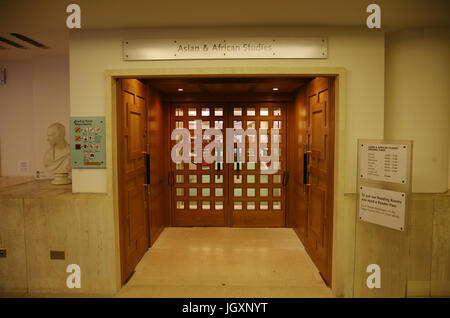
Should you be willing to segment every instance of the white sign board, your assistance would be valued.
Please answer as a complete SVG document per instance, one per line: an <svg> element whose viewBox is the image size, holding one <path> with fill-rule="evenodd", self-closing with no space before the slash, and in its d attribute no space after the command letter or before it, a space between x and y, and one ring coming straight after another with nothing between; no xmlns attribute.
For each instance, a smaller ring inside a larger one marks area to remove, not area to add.
<svg viewBox="0 0 450 318"><path fill-rule="evenodd" d="M327 44L327 39L324 37L287 37L285 38L228 38L192 39L147 39L125 40L123 43L123 56L124 60L148 60L205 59L255 59L259 58L270 59L290 58L294 59L317 58L323 59L328 57Z"/></svg>
<svg viewBox="0 0 450 318"><path fill-rule="evenodd" d="M394 144L380 144L370 143L364 144L361 144L361 158L360 177L366 179L404 184L407 182L407 168L408 148L406 145Z"/></svg>
<svg viewBox="0 0 450 318"><path fill-rule="evenodd" d="M369 187L361 186L360 188L359 203L359 215L361 220L395 229L397 230L404 231L405 225L406 193L405 193Z"/></svg>

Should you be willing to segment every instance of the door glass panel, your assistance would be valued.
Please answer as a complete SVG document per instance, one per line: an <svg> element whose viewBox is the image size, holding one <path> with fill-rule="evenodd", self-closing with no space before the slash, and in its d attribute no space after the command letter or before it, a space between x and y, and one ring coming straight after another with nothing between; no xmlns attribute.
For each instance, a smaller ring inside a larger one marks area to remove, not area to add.
<svg viewBox="0 0 450 318"><path fill-rule="evenodd" d="M223 201L216 201L215 204L215 209L218 210L223 210Z"/></svg>
<svg viewBox="0 0 450 318"><path fill-rule="evenodd" d="M189 175L189 183L197 183L197 175Z"/></svg>
<svg viewBox="0 0 450 318"><path fill-rule="evenodd" d="M267 121L260 121L260 129L268 129L269 127L269 122Z"/></svg>
<svg viewBox="0 0 450 318"><path fill-rule="evenodd" d="M242 182L242 175L234 175L234 183L237 184L241 184Z"/></svg>
<svg viewBox="0 0 450 318"><path fill-rule="evenodd" d="M248 162L247 165L247 170L255 170L256 168L256 163L252 162Z"/></svg>
<svg viewBox="0 0 450 318"><path fill-rule="evenodd" d="M234 188L234 197L242 197L242 188Z"/></svg>
<svg viewBox="0 0 450 318"><path fill-rule="evenodd" d="M255 121L247 121L247 129L256 129L256 126Z"/></svg>
<svg viewBox="0 0 450 318"><path fill-rule="evenodd" d="M184 188L176 188L176 196L184 196Z"/></svg>
<svg viewBox="0 0 450 318"><path fill-rule="evenodd" d="M273 210L281 210L281 201L274 201L273 204Z"/></svg>
<svg viewBox="0 0 450 318"><path fill-rule="evenodd" d="M189 121L189 128L190 130L194 130L196 127L196 121Z"/></svg>
<svg viewBox="0 0 450 318"><path fill-rule="evenodd" d="M215 175L215 183L219 183L219 184L223 183L223 175Z"/></svg>
<svg viewBox="0 0 450 318"><path fill-rule="evenodd" d="M260 197L267 197L268 195L268 188L260 188Z"/></svg>
<svg viewBox="0 0 450 318"><path fill-rule="evenodd" d="M256 114L255 108L247 108L247 116L255 116Z"/></svg>
<svg viewBox="0 0 450 318"><path fill-rule="evenodd" d="M183 108L176 108L175 112L175 116L183 116Z"/></svg>
<svg viewBox="0 0 450 318"><path fill-rule="evenodd" d="M247 197L255 197L256 190L254 189L256 188L247 188Z"/></svg>
<svg viewBox="0 0 450 318"><path fill-rule="evenodd" d="M215 196L218 197L222 197L223 195L223 188L215 188Z"/></svg>
<svg viewBox="0 0 450 318"><path fill-rule="evenodd" d="M197 170L197 165L193 163L189 163L189 170Z"/></svg>
<svg viewBox="0 0 450 318"><path fill-rule="evenodd" d="M176 183L184 183L184 175L176 175Z"/></svg>
<svg viewBox="0 0 450 318"><path fill-rule="evenodd" d="M210 115L210 111L209 108L202 108L201 115L204 116L208 116Z"/></svg>
<svg viewBox="0 0 450 318"><path fill-rule="evenodd" d="M210 188L202 188L202 196L205 197L209 197L210 195Z"/></svg>
<svg viewBox="0 0 450 318"><path fill-rule="evenodd" d="M177 201L176 204L176 208L179 209L184 209L184 201Z"/></svg>
<svg viewBox="0 0 450 318"><path fill-rule="evenodd" d="M263 143L268 143L268 135L266 134L261 134L260 137L260 142Z"/></svg>
<svg viewBox="0 0 450 318"><path fill-rule="evenodd" d="M223 129L223 121L215 121L214 128L219 129Z"/></svg>
<svg viewBox="0 0 450 318"><path fill-rule="evenodd" d="M242 210L242 202L235 201L234 204L234 210Z"/></svg>
<svg viewBox="0 0 450 318"><path fill-rule="evenodd" d="M194 210L198 209L197 208L197 201L189 201L189 209Z"/></svg>
<svg viewBox="0 0 450 318"><path fill-rule="evenodd" d="M183 170L184 168L184 164L182 163L177 163L176 166L176 170Z"/></svg>
<svg viewBox="0 0 450 318"><path fill-rule="evenodd" d="M273 196L276 197L280 197L281 195L281 188L273 188Z"/></svg>
<svg viewBox="0 0 450 318"><path fill-rule="evenodd" d="M267 202L269 201L260 201L260 210L268 210L269 203Z"/></svg>
<svg viewBox="0 0 450 318"><path fill-rule="evenodd" d="M267 107L262 107L264 108L260 108L260 116L267 116L269 115L269 111Z"/></svg>
<svg viewBox="0 0 450 318"><path fill-rule="evenodd" d="M202 210L209 210L210 208L210 201L202 201Z"/></svg>
<svg viewBox="0 0 450 318"><path fill-rule="evenodd" d="M240 121L234 121L233 124L233 128L238 129L242 129L242 121L238 120Z"/></svg>
<svg viewBox="0 0 450 318"><path fill-rule="evenodd" d="M176 121L175 124L176 128L183 128L183 121Z"/></svg>
<svg viewBox="0 0 450 318"><path fill-rule="evenodd" d="M275 107L273 111L274 116L281 116L281 108L279 107Z"/></svg>
<svg viewBox="0 0 450 318"><path fill-rule="evenodd" d="M260 175L260 183L265 184L267 184L269 179L269 176L267 175Z"/></svg>
<svg viewBox="0 0 450 318"><path fill-rule="evenodd" d="M197 196L197 188L189 188L189 196L193 197Z"/></svg>
<svg viewBox="0 0 450 318"><path fill-rule="evenodd" d="M216 107L214 111L214 115L217 116L223 116L223 108L219 107Z"/></svg>
<svg viewBox="0 0 450 318"><path fill-rule="evenodd" d="M247 204L247 210L255 210L256 206L256 203L253 201L248 201Z"/></svg>
<svg viewBox="0 0 450 318"><path fill-rule="evenodd" d="M188 111L188 115L191 116L196 116L196 108L189 108Z"/></svg>
<svg viewBox="0 0 450 318"><path fill-rule="evenodd" d="M235 116L242 116L242 108L240 107L234 107L233 114Z"/></svg>
<svg viewBox="0 0 450 318"><path fill-rule="evenodd" d="M237 163L239 162L234 162L234 171L235 169L236 171L239 164L239 170L242 171L243 163L241 162Z"/></svg>
<svg viewBox="0 0 450 318"><path fill-rule="evenodd" d="M273 175L273 183L277 183L277 184L281 183L281 175Z"/></svg>
<svg viewBox="0 0 450 318"><path fill-rule="evenodd" d="M282 128L282 122L280 121L274 121L273 124L273 128L280 129Z"/></svg>
<svg viewBox="0 0 450 318"><path fill-rule="evenodd" d="M202 175L202 182L203 184L208 183L210 183L210 175Z"/></svg>
<svg viewBox="0 0 450 318"><path fill-rule="evenodd" d="M202 124L202 129L209 129L210 127L210 122L208 121L203 121ZM209 137L211 136L206 136Z"/></svg>
<svg viewBox="0 0 450 318"><path fill-rule="evenodd" d="M250 184L255 183L255 175L247 175L247 183Z"/></svg>

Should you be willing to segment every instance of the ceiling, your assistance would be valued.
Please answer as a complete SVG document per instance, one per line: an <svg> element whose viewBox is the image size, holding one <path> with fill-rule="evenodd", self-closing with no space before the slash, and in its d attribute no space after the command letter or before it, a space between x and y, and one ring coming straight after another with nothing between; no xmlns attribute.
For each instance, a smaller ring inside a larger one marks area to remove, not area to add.
<svg viewBox="0 0 450 318"><path fill-rule="evenodd" d="M25 35L46 45L49 49L40 49L34 48L24 49L10 48L6 45L0 44L8 49L0 49L0 60L28 58L32 56L68 53L69 31L66 26L66 7L71 3L78 3L81 8L81 29L138 28L237 27L340 26L365 27L367 5L374 2L381 6L382 28L388 32L405 28L422 27L450 26L450 1L446 0L293 0L230 0L224 1L202 0L94 0L0 0L0 37L11 38L10 33L17 32Z"/></svg>
<svg viewBox="0 0 450 318"><path fill-rule="evenodd" d="M155 88L163 94L167 96L183 97L189 95L230 95L263 94L291 94L295 92L311 78L299 78L295 77L285 78L244 78L240 78L205 78L173 79L165 79L145 80L151 87Z"/></svg>

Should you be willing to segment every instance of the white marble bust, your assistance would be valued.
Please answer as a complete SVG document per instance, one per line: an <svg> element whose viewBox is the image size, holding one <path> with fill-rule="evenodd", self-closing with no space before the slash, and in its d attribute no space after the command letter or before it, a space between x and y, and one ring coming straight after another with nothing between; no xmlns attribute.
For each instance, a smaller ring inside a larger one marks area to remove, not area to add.
<svg viewBox="0 0 450 318"><path fill-rule="evenodd" d="M50 147L46 152L44 156L44 165L50 174L53 174L54 178L51 184L70 184L71 182L68 177L70 170L70 148L69 144L65 139L65 129L64 125L57 123L53 123L48 127L47 132L47 140L50 145Z"/></svg>

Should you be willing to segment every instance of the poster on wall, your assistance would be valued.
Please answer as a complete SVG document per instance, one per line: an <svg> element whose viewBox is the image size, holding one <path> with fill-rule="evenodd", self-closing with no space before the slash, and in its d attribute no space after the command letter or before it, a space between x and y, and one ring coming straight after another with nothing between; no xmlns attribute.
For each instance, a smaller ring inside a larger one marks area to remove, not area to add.
<svg viewBox="0 0 450 318"><path fill-rule="evenodd" d="M105 117L70 117L70 132L71 140L70 144L71 148L71 168L76 169L82 168L85 169L102 169L106 168L105 129Z"/></svg>
<svg viewBox="0 0 450 318"><path fill-rule="evenodd" d="M359 203L359 216L361 220L372 223L399 230L404 232L405 226L406 193L370 187L362 186L360 188Z"/></svg>
<svg viewBox="0 0 450 318"><path fill-rule="evenodd" d="M411 192L412 158L412 141L359 140L358 142L358 177L357 181L358 197L358 212L359 220L365 222L379 225L400 231L406 231L408 208L408 199Z"/></svg>

